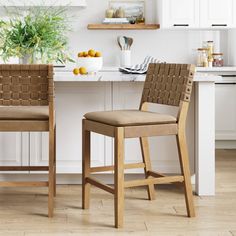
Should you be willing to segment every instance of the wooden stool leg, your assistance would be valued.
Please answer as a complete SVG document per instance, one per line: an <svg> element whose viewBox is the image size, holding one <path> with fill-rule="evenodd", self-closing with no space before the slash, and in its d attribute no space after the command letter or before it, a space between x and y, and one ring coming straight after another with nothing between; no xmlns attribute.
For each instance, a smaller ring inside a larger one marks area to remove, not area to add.
<svg viewBox="0 0 236 236"><path fill-rule="evenodd" d="M181 168L182 173L184 177L184 178L185 198L188 216L190 217L194 217L195 216L195 212L193 199L193 195L191 181L190 171L189 166L189 162L187 144L185 134L184 132L180 132L177 136L177 143L179 154L179 156Z"/></svg>
<svg viewBox="0 0 236 236"><path fill-rule="evenodd" d="M124 209L124 128L117 128L115 132L115 138L114 143L115 147L114 154L114 165L115 163L114 170L114 183L115 191L114 198L115 218L115 227L118 228L123 227Z"/></svg>
<svg viewBox="0 0 236 236"><path fill-rule="evenodd" d="M48 217L53 217L54 205L54 186L55 182L54 167L54 148L55 143L54 136L54 130L50 130L49 133L49 181L48 192L49 190L48 197Z"/></svg>
<svg viewBox="0 0 236 236"><path fill-rule="evenodd" d="M54 197L56 197L56 128L55 126L54 135Z"/></svg>
<svg viewBox="0 0 236 236"><path fill-rule="evenodd" d="M83 120L82 141L82 164L82 207L83 209L87 209L89 208L90 200L90 185L91 184L87 183L86 178L89 177L90 173L90 131L85 130L85 120Z"/></svg>
<svg viewBox="0 0 236 236"><path fill-rule="evenodd" d="M148 178L151 176L148 176L148 171L152 170L151 169L151 163L150 158L149 147L148 138L146 137L142 137L140 138L140 142L141 148L143 161L145 165L145 167L144 169L146 178ZM148 187L147 186L149 200L155 200L155 191L154 184L149 184Z"/></svg>

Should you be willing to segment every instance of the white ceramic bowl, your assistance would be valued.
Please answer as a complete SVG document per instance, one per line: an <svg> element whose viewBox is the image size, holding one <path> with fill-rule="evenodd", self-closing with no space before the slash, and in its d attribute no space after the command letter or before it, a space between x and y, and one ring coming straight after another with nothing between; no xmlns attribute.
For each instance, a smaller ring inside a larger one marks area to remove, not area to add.
<svg viewBox="0 0 236 236"><path fill-rule="evenodd" d="M97 72L102 69L103 63L103 58L101 57L79 57L77 61L77 64L78 68L83 67L85 67L88 73L92 73Z"/></svg>

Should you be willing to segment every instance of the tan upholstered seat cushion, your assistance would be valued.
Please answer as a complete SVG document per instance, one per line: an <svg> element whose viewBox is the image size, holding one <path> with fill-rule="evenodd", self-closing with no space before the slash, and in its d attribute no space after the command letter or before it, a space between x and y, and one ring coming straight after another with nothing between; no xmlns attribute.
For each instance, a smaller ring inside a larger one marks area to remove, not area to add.
<svg viewBox="0 0 236 236"><path fill-rule="evenodd" d="M95 112L88 113L83 116L87 119L98 122L115 126L133 126L138 125L157 124L176 123L176 118L170 115L154 113L155 112L150 112L135 110L119 110L115 111L111 111Z"/></svg>
<svg viewBox="0 0 236 236"><path fill-rule="evenodd" d="M49 107L47 106L0 106L0 120L48 120L49 118Z"/></svg>

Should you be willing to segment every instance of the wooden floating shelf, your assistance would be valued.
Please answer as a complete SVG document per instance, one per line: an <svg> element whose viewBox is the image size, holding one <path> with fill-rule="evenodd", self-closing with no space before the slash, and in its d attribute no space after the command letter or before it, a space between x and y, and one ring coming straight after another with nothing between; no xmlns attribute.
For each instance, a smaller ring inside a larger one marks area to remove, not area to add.
<svg viewBox="0 0 236 236"><path fill-rule="evenodd" d="M90 30L156 30L160 28L160 25L158 24L89 24L87 28Z"/></svg>

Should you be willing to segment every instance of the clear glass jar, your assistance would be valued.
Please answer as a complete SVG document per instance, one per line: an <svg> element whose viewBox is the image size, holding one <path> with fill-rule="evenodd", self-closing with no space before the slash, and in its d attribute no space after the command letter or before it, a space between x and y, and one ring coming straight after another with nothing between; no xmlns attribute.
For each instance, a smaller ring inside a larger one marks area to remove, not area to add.
<svg viewBox="0 0 236 236"><path fill-rule="evenodd" d="M216 67L223 67L224 66L223 53L214 53L212 54L213 58L213 66Z"/></svg>
<svg viewBox="0 0 236 236"><path fill-rule="evenodd" d="M207 67L208 61L207 49L205 48L198 48L197 57L197 66L200 67Z"/></svg>

